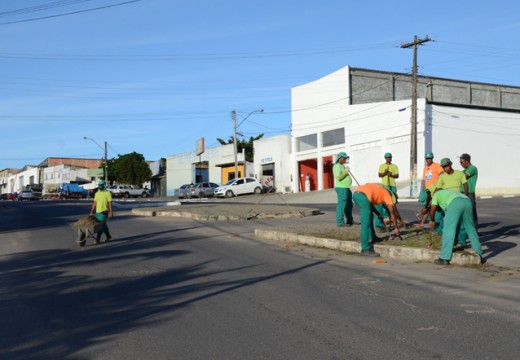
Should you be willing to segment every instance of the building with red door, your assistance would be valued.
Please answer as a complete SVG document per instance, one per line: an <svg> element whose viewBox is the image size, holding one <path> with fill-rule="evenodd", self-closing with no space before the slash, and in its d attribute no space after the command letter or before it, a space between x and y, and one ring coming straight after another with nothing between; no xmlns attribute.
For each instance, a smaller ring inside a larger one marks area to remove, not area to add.
<svg viewBox="0 0 520 360"><path fill-rule="evenodd" d="M473 82L418 75L416 90L417 98L416 117L412 108L413 83L411 74L389 72L355 68L347 66L312 82L292 88L291 161L292 191L296 192L328 189L333 187L332 169L337 153L344 150L350 157L350 168L356 180L361 184L382 181L378 176L379 165L385 162L384 153L393 153L393 163L399 166L397 185L399 196L416 196L421 188L425 152L435 152L435 162L447 157L451 159L455 168L461 169L457 156L463 153L471 154L473 163L479 168L477 195L520 194L520 168L511 166L517 151L518 138L520 134L520 87ZM414 123L417 129L415 138L416 150L413 150L413 130ZM500 169L508 169L505 176L494 176Z"/></svg>

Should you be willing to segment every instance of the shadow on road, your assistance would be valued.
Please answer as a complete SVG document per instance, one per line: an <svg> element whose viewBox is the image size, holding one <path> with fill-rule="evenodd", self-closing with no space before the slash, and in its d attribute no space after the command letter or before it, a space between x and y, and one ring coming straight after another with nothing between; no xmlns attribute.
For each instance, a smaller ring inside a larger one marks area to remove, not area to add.
<svg viewBox="0 0 520 360"><path fill-rule="evenodd" d="M308 265L255 277L241 278L244 268L256 267L262 264L218 270L209 270L209 266L215 259L196 263L180 259L193 254L189 251L181 249L165 249L164 245L182 243L186 238L171 238L171 232L187 229L177 229L121 239L114 244L94 247L80 251L59 249L14 254L0 261L0 296L2 300L0 307L0 317L2 321L0 336L0 353L2 358L17 359L38 358L63 359L75 357L81 350L94 345L98 346L105 341L148 325L169 321L175 312L202 300L280 277L290 275L321 264L328 260L316 261ZM233 279L218 279L210 277L225 273L233 273ZM107 274L96 275L94 269L109 269Z"/></svg>
<svg viewBox="0 0 520 360"><path fill-rule="evenodd" d="M501 253L516 247L518 245L511 241L505 240L509 237L519 236L520 230L520 224L499 227L495 227L501 224L499 222L491 222L489 223L479 224L479 229L492 228L487 231L479 231L480 235L479 237L482 244L484 244L489 248L484 253L486 259L490 259Z"/></svg>

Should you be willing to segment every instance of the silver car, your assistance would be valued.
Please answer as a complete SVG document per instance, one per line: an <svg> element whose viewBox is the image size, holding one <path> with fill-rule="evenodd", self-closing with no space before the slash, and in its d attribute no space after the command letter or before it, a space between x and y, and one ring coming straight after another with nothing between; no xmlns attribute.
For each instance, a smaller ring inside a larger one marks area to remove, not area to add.
<svg viewBox="0 0 520 360"><path fill-rule="evenodd" d="M190 186L190 184L183 184L183 185L179 187L180 188L174 190L174 196L178 198L184 198L186 195L186 193Z"/></svg>
<svg viewBox="0 0 520 360"><path fill-rule="evenodd" d="M219 185L215 183L209 182L201 182L203 183L198 183L188 187L185 193L185 197L190 198L195 197L202 198L207 197L211 197L215 196L215 189L219 187Z"/></svg>

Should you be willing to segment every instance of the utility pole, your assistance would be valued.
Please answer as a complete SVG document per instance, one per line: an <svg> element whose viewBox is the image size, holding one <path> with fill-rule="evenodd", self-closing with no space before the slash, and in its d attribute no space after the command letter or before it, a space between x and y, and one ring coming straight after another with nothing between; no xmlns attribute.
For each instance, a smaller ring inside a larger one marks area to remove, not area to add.
<svg viewBox="0 0 520 360"><path fill-rule="evenodd" d="M239 178L238 177L238 166L237 147L237 117L236 110L233 110L232 113L233 125L234 133L233 137L234 147L234 157L235 167L234 165L235 171L235 179Z"/></svg>
<svg viewBox="0 0 520 360"><path fill-rule="evenodd" d="M107 141L105 141L104 144L104 149L105 167L105 180L107 183L108 186L108 172L107 155Z"/></svg>
<svg viewBox="0 0 520 360"><path fill-rule="evenodd" d="M417 194L417 46L432 40L427 36L423 39L419 39L415 34L413 42L401 45L401 48L408 48L413 47L413 58L412 81L412 98L411 131L410 156L410 196L414 198Z"/></svg>
<svg viewBox="0 0 520 360"><path fill-rule="evenodd" d="M234 149L235 171L235 179L239 178L238 177L238 165L237 152L238 154L237 146L237 114L236 110L233 110L232 113L233 124L234 134L233 139L234 145ZM258 109L250 112L247 116L243 117L242 121L238 125L239 126L245 121L246 121L248 117L255 113L259 112L260 113L264 111L263 107ZM246 166L244 161L243 173L243 177L247 176L246 175Z"/></svg>

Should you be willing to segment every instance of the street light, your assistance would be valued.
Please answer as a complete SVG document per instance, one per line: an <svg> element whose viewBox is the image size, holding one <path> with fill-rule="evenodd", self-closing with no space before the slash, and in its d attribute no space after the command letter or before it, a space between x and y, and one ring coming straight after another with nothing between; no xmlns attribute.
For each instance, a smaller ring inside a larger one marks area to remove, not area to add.
<svg viewBox="0 0 520 360"><path fill-rule="evenodd" d="M104 180L107 181L108 181L108 177L107 158L107 143L105 140L104 145L104 150L102 146L93 139L89 137L84 136L83 139L87 139L92 141L94 143L104 151Z"/></svg>
<svg viewBox="0 0 520 360"><path fill-rule="evenodd" d="M234 134L233 138L234 144L234 151L235 171L235 179L239 178L238 177L238 168L237 147L237 127L241 125L246 119L254 113L258 112L262 112L265 111L261 108L251 112L243 118L243 119L237 126L237 114L236 110L232 110L232 116L234 124Z"/></svg>

